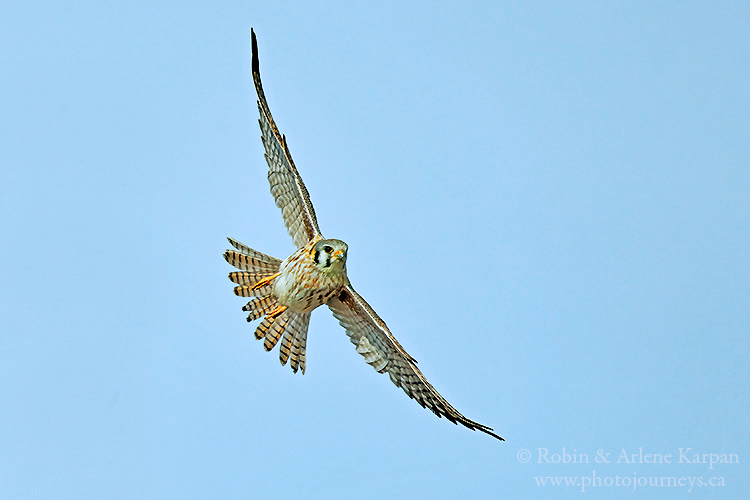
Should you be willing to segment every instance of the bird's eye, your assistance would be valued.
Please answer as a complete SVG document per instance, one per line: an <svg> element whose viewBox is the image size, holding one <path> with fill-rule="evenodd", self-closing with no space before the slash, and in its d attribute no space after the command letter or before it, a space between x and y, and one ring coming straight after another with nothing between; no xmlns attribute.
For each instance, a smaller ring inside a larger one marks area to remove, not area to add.
<svg viewBox="0 0 750 500"><path fill-rule="evenodd" d="M334 249L330 246L327 245L323 247L323 249L325 252L330 254L333 250Z"/></svg>

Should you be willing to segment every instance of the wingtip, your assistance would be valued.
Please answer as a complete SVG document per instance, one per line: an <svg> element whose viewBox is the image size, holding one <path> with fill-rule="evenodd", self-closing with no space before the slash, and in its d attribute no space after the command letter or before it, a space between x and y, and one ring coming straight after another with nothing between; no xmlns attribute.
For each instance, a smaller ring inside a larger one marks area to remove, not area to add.
<svg viewBox="0 0 750 500"><path fill-rule="evenodd" d="M500 441L505 442L505 439L502 437L498 435L493 432L488 432L488 434L497 439Z"/></svg>
<svg viewBox="0 0 750 500"><path fill-rule="evenodd" d="M455 424L460 423L466 427L474 431L479 431L491 436L501 441L505 441L505 439L494 432L493 428L478 422L473 421L462 416L454 420L450 415L447 414L443 415L450 420Z"/></svg>
<svg viewBox="0 0 750 500"><path fill-rule="evenodd" d="M252 54L252 68L253 72L259 73L259 65L258 50L257 39L255 34L253 28L251 28L251 32Z"/></svg>
<svg viewBox="0 0 750 500"><path fill-rule="evenodd" d="M480 426L482 427L477 427L477 429L501 441L505 441L505 439L494 432L492 428L484 426Z"/></svg>

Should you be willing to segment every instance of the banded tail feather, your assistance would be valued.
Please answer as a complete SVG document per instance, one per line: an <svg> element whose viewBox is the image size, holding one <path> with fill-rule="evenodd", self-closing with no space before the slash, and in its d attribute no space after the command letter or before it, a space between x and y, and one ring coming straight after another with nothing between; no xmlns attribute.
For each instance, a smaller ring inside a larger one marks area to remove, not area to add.
<svg viewBox="0 0 750 500"><path fill-rule="evenodd" d="M310 312L296 315L287 328L289 330L294 330L294 339L292 343L292 349L290 361L290 365L295 374L299 367L304 375L305 371L306 351L306 341L309 324Z"/></svg>
<svg viewBox="0 0 750 500"><path fill-rule="evenodd" d="M267 255L257 251L229 237L228 240L233 247L241 253L248 256L253 257L259 261L267 263L276 265L276 269L281 264L281 260Z"/></svg>
<svg viewBox="0 0 750 500"><path fill-rule="evenodd" d="M233 266L243 271L249 271L250 273L233 273L239 280L241 276L249 278L251 274L261 274L265 276L277 273L282 261L252 249L228 237L229 243L237 250L226 250L224 254L225 260ZM236 283L232 277L230 274L230 279Z"/></svg>
<svg viewBox="0 0 750 500"><path fill-rule="evenodd" d="M294 336L294 332L291 328L284 331L284 335L279 350L280 363L285 366L287 362L291 353L291 347Z"/></svg>
<svg viewBox="0 0 750 500"><path fill-rule="evenodd" d="M259 282L277 273L281 262L280 260L252 249L228 237L229 242L237 250L227 250L224 254L225 260L233 266L242 270L229 273L229 279L238 285L234 290L235 295L245 297L258 297L263 300L271 295L271 282L258 288L254 288ZM261 306L264 315L269 302L251 301L242 309L252 311Z"/></svg>
<svg viewBox="0 0 750 500"><path fill-rule="evenodd" d="M270 295L265 297L257 298L248 302L242 309L250 313L247 318L247 322L251 322L264 316L277 306L277 301Z"/></svg>
<svg viewBox="0 0 750 500"><path fill-rule="evenodd" d="M260 340L264 338L271 328L276 318L274 317L268 316L263 319L256 329L254 334L256 339Z"/></svg>
<svg viewBox="0 0 750 500"><path fill-rule="evenodd" d="M286 311L271 321L269 328L265 333L264 338L264 347L266 351L271 351L276 344L283 333L289 320L290 311ZM255 337L258 337L257 333Z"/></svg>
<svg viewBox="0 0 750 500"><path fill-rule="evenodd" d="M266 272L257 272L239 271L229 273L229 277L230 281L239 285L250 286L254 285L264 278L271 275Z"/></svg>
<svg viewBox="0 0 750 500"><path fill-rule="evenodd" d="M272 274L278 271L279 264L263 261L252 255L245 254L234 250L228 250L224 252L224 257L227 262L238 269L246 271L261 272L268 274Z"/></svg>
<svg viewBox="0 0 750 500"><path fill-rule="evenodd" d="M234 292L237 296L246 297L265 297L270 295L272 287L269 283L269 285L263 286L259 288L255 288L250 286L238 286L234 288Z"/></svg>

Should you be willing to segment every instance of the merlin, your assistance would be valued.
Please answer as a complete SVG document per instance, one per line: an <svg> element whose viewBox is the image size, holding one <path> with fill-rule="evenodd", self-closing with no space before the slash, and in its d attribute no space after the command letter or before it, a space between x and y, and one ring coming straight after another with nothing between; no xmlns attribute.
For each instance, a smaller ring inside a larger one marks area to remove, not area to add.
<svg viewBox="0 0 750 500"><path fill-rule="evenodd" d="M275 203L281 209L285 226L298 249L283 261L252 249L229 237L229 242L235 248L224 253L226 261L239 270L229 274L229 279L235 284L234 293L240 297L253 297L242 309L248 312L247 322L263 318L255 331L255 337L264 342L264 348L270 352L280 341L279 352L281 364L289 363L293 371L305 373L307 332L311 312L325 303L329 307L364 360L380 373L388 373L392 382L423 407L452 422L504 440L489 427L466 418L435 390L416 366L417 361L409 355L392 334L386 324L373 309L352 287L346 273L347 243L336 239L326 239L322 236L308 192L291 157L285 136L280 133L272 116L261 84L256 34L251 29L252 49L252 74L258 98L261 136L269 169L268 178Z"/></svg>

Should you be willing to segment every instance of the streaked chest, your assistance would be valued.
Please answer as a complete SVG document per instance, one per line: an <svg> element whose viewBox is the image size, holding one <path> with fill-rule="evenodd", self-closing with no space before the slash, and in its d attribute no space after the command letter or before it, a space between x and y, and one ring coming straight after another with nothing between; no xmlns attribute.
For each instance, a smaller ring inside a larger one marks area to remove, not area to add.
<svg viewBox="0 0 750 500"><path fill-rule="evenodd" d="M301 312L309 312L325 303L339 292L343 285L344 279L335 279L314 266L309 256L309 250L305 246L294 253L281 264L280 271L280 276L275 279L273 286L273 293L279 303L286 306L290 309Z"/></svg>

